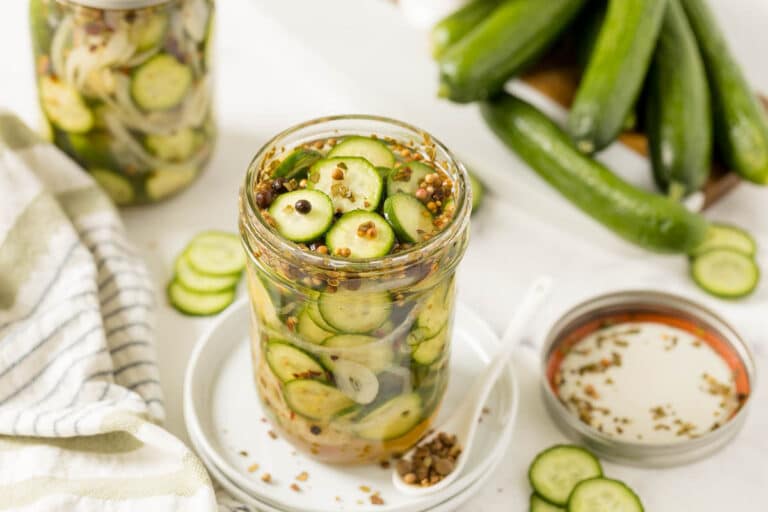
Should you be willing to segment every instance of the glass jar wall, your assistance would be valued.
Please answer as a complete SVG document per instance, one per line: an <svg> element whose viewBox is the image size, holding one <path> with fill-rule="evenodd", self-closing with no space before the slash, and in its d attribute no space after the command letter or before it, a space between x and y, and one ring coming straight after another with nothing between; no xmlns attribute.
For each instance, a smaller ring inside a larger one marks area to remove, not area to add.
<svg viewBox="0 0 768 512"><path fill-rule="evenodd" d="M119 205L154 202L169 196L190 184L201 171L211 155L216 132L212 111L212 37L214 8L213 0L30 0L30 17L40 106L55 144L83 166Z"/></svg>
<svg viewBox="0 0 768 512"><path fill-rule="evenodd" d="M252 310L252 351L255 380L260 398L277 431L297 447L321 460L336 463L363 463L406 451L426 433L436 417L448 383L451 331L455 300L454 273L467 245L470 202L466 171L442 145L420 130L389 119L360 116L349 116L314 120L275 137L254 158L241 193L240 229L248 257L247 278ZM448 226L427 241L382 257L356 261L310 251L279 236L260 213L255 190L260 177L271 172L293 149L310 144L316 148L351 135L375 136L382 140L409 145L411 156L418 154L452 179L455 214Z"/></svg>

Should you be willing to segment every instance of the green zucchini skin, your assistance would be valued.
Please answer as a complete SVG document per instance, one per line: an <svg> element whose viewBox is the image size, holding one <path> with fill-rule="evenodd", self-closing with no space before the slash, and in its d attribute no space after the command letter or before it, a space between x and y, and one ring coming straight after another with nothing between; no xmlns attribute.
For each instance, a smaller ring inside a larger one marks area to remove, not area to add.
<svg viewBox="0 0 768 512"><path fill-rule="evenodd" d="M693 34L679 0L669 0L657 46L646 84L645 107L645 127L649 140L650 154L655 180L659 188L675 198L697 191L705 184L710 172L712 156L712 118L710 96L705 69Z"/></svg>
<svg viewBox="0 0 768 512"><path fill-rule="evenodd" d="M610 0L604 21L577 92L568 120L568 130L581 151L589 153L603 149L615 139L621 131L628 114L637 100L650 63L653 51L667 5L667 0Z"/></svg>
<svg viewBox="0 0 768 512"><path fill-rule="evenodd" d="M618 177L601 163L580 152L564 131L537 109L518 98L505 94L483 104L482 112L486 121L502 142L512 149L543 178L580 209L625 239L649 250L670 253L689 253L703 241L707 227L706 221L671 199L637 189Z"/></svg>
<svg viewBox="0 0 768 512"><path fill-rule="evenodd" d="M499 4L501 0L474 0L441 20L434 26L431 32L431 36L432 54L434 58L439 58L448 48L461 39L483 21Z"/></svg>
<svg viewBox="0 0 768 512"><path fill-rule="evenodd" d="M578 13L586 0L515 0L503 3L496 9L477 27L448 49L439 60L440 78L439 96L461 103L487 99L502 89L506 81L516 74L546 51Z"/></svg>
<svg viewBox="0 0 768 512"><path fill-rule="evenodd" d="M745 179L760 184L768 184L768 116L750 87L739 65L733 56L713 14L704 0L683 0L682 3L696 37L707 72L713 99L715 142L719 153L727 165Z"/></svg>

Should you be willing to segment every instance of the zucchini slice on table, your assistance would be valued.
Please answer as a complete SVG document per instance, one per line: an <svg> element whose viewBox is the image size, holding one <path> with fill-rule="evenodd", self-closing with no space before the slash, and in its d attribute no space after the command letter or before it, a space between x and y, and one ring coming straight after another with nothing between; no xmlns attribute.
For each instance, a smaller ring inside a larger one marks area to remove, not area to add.
<svg viewBox="0 0 768 512"><path fill-rule="evenodd" d="M745 297L754 291L760 279L760 271L753 257L743 253L725 249L714 249L695 255L691 264L691 273L694 280L705 291L721 298L730 299Z"/></svg>
<svg viewBox="0 0 768 512"><path fill-rule="evenodd" d="M543 499L539 495L534 492L530 497L529 512L566 512L566 509L552 504Z"/></svg>
<svg viewBox="0 0 768 512"><path fill-rule="evenodd" d="M323 319L332 327L339 332L351 334L362 334L370 332L383 324L389 317L392 306L389 294L385 292L348 291L341 288L334 293L324 292L320 297L318 307Z"/></svg>
<svg viewBox="0 0 768 512"><path fill-rule="evenodd" d="M224 310L233 302L235 295L234 289L226 290L221 292L209 293L201 293L192 291L185 288L178 280L173 280L168 287L167 292L170 303L179 311L185 314L193 316L206 316L216 314Z"/></svg>
<svg viewBox="0 0 768 512"><path fill-rule="evenodd" d="M714 249L727 249L742 253L754 257L757 251L757 244L753 237L746 231L736 226L719 223L711 223L707 230L706 236L703 242L693 253L694 256L701 253Z"/></svg>
<svg viewBox="0 0 768 512"><path fill-rule="evenodd" d="M192 291L202 293L215 293L227 291L236 287L241 277L239 273L230 275L215 276L204 274L196 270L189 262L184 252L176 259L175 270L175 279L186 288Z"/></svg>
<svg viewBox="0 0 768 512"><path fill-rule="evenodd" d="M381 257L389 253L395 241L395 235L393 230L384 218L377 213L355 210L342 215L327 233L325 238L327 247L332 255L356 260Z"/></svg>
<svg viewBox="0 0 768 512"><path fill-rule="evenodd" d="M314 190L301 189L279 195L273 202L269 209L269 213L276 223L276 229L284 238L296 242L308 242L322 237L332 224L334 216L333 204L327 194Z"/></svg>
<svg viewBox="0 0 768 512"><path fill-rule="evenodd" d="M345 213L354 210L376 211L382 196L383 180L374 166L364 158L356 157L337 157L324 159L315 163L309 170L307 188L322 192L331 198L335 212Z"/></svg>
<svg viewBox="0 0 768 512"><path fill-rule="evenodd" d="M536 492L548 502L562 507L567 505L570 494L578 483L584 480L603 476L602 468L597 458L587 450L573 445L556 445L538 454L529 468L528 477L531 485Z"/></svg>
<svg viewBox="0 0 768 512"><path fill-rule="evenodd" d="M326 380L326 373L324 368L311 356L305 352L283 341L270 341L266 348L266 360L273 373L283 382L287 382L298 379L315 379Z"/></svg>
<svg viewBox="0 0 768 512"><path fill-rule="evenodd" d="M414 196L403 193L397 193L385 199L383 209L385 217L397 234L400 240L412 243L418 243L424 241L426 237L432 235L435 229L433 216L423 203Z"/></svg>
<svg viewBox="0 0 768 512"><path fill-rule="evenodd" d="M568 501L568 512L644 512L644 508L639 498L634 491L620 481L604 478L591 478L576 485Z"/></svg>
<svg viewBox="0 0 768 512"><path fill-rule="evenodd" d="M338 389L316 380L298 379L286 383L283 392L287 404L296 413L309 419L325 422L333 418L346 409L357 404Z"/></svg>
<svg viewBox="0 0 768 512"><path fill-rule="evenodd" d="M415 393L410 393L397 396L384 403L360 419L354 430L357 435L365 439L380 441L386 441L398 438L406 434L411 430L421 421L423 413L421 397Z"/></svg>
<svg viewBox="0 0 768 512"><path fill-rule="evenodd" d="M394 166L395 162L395 156L386 144L380 141L368 137L356 136L351 136L345 138L342 142L337 145L328 153L328 157L357 157L364 158L375 167L381 167L390 168Z"/></svg>
<svg viewBox="0 0 768 512"><path fill-rule="evenodd" d="M134 71L131 83L131 93L134 100L139 107L148 111L161 111L173 109L182 102L192 86L192 70L187 66L183 64L170 54L163 53L153 57Z"/></svg>
<svg viewBox="0 0 768 512"><path fill-rule="evenodd" d="M40 98L43 110L52 123L62 130L72 133L84 133L90 131L94 125L94 117L92 112L87 106L82 97L76 89L60 80L49 76L40 77L39 88Z"/></svg>
<svg viewBox="0 0 768 512"><path fill-rule="evenodd" d="M195 236L188 246L187 257L191 266L200 272L212 275L223 276L239 273L245 268L246 256L238 236L230 233L215 231L208 231Z"/></svg>

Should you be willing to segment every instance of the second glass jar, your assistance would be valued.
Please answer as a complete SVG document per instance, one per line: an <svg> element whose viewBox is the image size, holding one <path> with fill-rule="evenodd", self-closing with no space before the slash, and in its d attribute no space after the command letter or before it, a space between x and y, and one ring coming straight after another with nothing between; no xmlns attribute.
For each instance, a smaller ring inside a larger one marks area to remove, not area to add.
<svg viewBox="0 0 768 512"><path fill-rule="evenodd" d="M281 435L316 458L331 463L359 463L383 459L408 450L429 430L438 412L448 383L451 333L455 299L455 270L464 253L468 239L471 194L465 169L447 150L423 131L392 120L361 115L315 120L278 135L259 152L251 164L241 195L240 229L248 256L247 279L252 309L252 349L256 387L267 414ZM294 148L309 144L318 149L351 135L375 136L386 141L406 145L411 156L418 154L452 179L455 213L451 222L431 239L407 249L376 259L356 261L310 252L280 237L261 217L254 192L260 175L272 169Z"/></svg>

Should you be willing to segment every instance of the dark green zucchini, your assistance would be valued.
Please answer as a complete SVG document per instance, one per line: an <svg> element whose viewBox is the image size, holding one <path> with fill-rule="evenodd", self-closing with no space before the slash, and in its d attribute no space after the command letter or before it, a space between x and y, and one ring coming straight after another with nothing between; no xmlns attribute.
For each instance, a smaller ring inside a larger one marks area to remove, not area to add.
<svg viewBox="0 0 768 512"><path fill-rule="evenodd" d="M580 152L566 134L545 115L524 101L509 95L502 95L482 105L484 118L499 138L533 168L538 174L583 211L625 239L645 248L660 252L689 253L703 241L708 224L702 217L687 210L680 204L665 197L639 190L619 178L601 163Z"/></svg>
<svg viewBox="0 0 768 512"><path fill-rule="evenodd" d="M576 44L575 46L577 62L581 68L586 68L605 19L607 8L607 0L593 0L584 9L582 13L574 24L574 29L572 30Z"/></svg>
<svg viewBox="0 0 768 512"><path fill-rule="evenodd" d="M682 3L696 37L707 72L713 99L715 141L718 151L726 164L744 178L755 183L768 184L768 117L732 54L714 16L704 0L683 0Z"/></svg>
<svg viewBox="0 0 768 512"><path fill-rule="evenodd" d="M711 166L712 152L712 126L710 100L706 74L695 39L679 0L670 0L667 9L646 85L645 104L645 127L649 140L649 147L654 176L657 185L675 200L700 189L708 178Z"/></svg>
<svg viewBox="0 0 768 512"><path fill-rule="evenodd" d="M611 0L601 29L577 92L568 120L569 131L581 152L590 153L602 149L612 142L622 130L628 114L638 98L648 68L668 0Z"/></svg>
<svg viewBox="0 0 768 512"><path fill-rule="evenodd" d="M502 89L506 81L530 64L546 51L578 13L585 0L516 0L503 3L495 10L477 27L447 50L439 60L440 76L439 96L461 103L487 99Z"/></svg>
<svg viewBox="0 0 768 512"><path fill-rule="evenodd" d="M431 32L431 40L433 57L438 58L452 45L461 39L484 20L499 4L501 0L473 0L437 23L433 28Z"/></svg>

